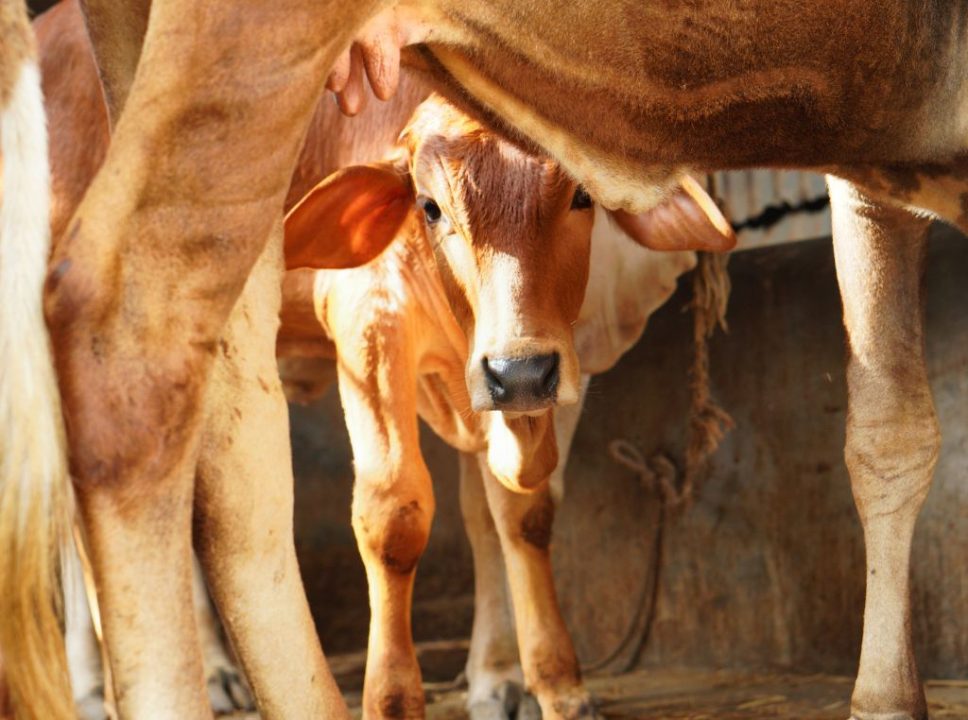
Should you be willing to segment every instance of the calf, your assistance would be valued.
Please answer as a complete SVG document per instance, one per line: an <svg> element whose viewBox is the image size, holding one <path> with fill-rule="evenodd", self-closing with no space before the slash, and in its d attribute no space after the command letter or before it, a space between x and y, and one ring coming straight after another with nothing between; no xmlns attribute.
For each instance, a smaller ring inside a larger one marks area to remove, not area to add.
<svg viewBox="0 0 968 720"><path fill-rule="evenodd" d="M583 304L594 215L592 200L552 162L523 152L435 97L422 104L402 137L401 155L382 164L344 169L314 188L287 216L286 237L289 266L313 266L313 245L321 238L352 248L387 233L380 218L393 212L399 197L414 196L417 204L388 248L376 261L354 270L313 273L293 270L286 279L278 353L283 357L334 357L356 470L352 521L370 585L371 619L363 712L369 717L421 717L424 697L408 622L415 567L426 544L434 508L430 476L419 451L417 415L479 468L478 480L465 471L465 509L474 516L490 511L507 567L525 684L535 694L546 719L594 715L554 594L549 557L553 503L549 479L560 464L553 408L575 404L582 395L581 367L574 340L580 337L592 366L603 371L640 333L648 313L672 292L675 277L694 262L691 252L665 258L660 282L644 288L643 312L634 313L603 360L594 337L619 294L606 276L597 274L596 296ZM729 234L726 223L692 184L686 184L697 199L682 190L671 203L626 225L638 240L667 233ZM501 682L517 679L514 665L494 671L508 659L478 638L469 668L472 712L492 713ZM480 613L488 625L488 586L501 581L489 572L502 562L475 549ZM656 272L655 264L648 270L632 270L627 279L641 280ZM569 443L576 412L561 435ZM471 519L469 528L475 541L479 524ZM584 306L586 323L575 329Z"/></svg>

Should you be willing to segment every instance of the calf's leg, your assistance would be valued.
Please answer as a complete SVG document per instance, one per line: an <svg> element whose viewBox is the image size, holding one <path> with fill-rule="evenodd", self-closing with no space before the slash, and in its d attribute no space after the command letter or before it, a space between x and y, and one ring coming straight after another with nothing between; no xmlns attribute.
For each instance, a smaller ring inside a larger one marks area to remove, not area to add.
<svg viewBox="0 0 968 720"><path fill-rule="evenodd" d="M578 401L573 404L554 408L554 423L555 437L558 450L559 461L549 480L551 496L556 507L562 502L565 493L564 476L573 439L580 419L590 380L590 375L582 374L580 378Z"/></svg>
<svg viewBox="0 0 968 720"><path fill-rule="evenodd" d="M929 489L940 446L940 434L925 367L921 288L928 221L897 207L878 204L846 181L829 179L833 215L835 256L850 350L847 373L849 400L847 423L846 458L857 508L863 525L867 557L867 589L861 657L851 708L855 720L926 720L927 709L916 666L911 637L910 554L916 520Z"/></svg>
<svg viewBox="0 0 968 720"><path fill-rule="evenodd" d="M555 592L550 560L550 546L554 507L548 482L531 494L513 493L500 484L482 460L480 466L488 502L500 540L507 570L517 632L519 650L527 689L536 696L545 719L594 717L595 710L581 681L578 663L570 637L561 615Z"/></svg>
<svg viewBox="0 0 968 720"><path fill-rule="evenodd" d="M523 677L518 652L512 611L500 541L487 502L481 472L476 455L462 452L459 456L460 480L460 502L464 525L472 549L475 588L473 625L466 669L468 685L468 710L472 720L494 720L513 716L521 699L514 689L523 685Z"/></svg>
<svg viewBox="0 0 968 720"><path fill-rule="evenodd" d="M486 720L512 714L520 720L541 715L531 694L522 695L515 690L523 681L504 560L498 534L488 505L478 458L470 454L460 452L460 500L465 529L472 549L475 583L474 621L466 670L468 682L468 710L473 720ZM582 375L578 403L555 409L554 428L560 460L549 481L552 501L557 507L564 495L564 472L571 444L579 419L589 380L588 375ZM487 462L483 455L479 462Z"/></svg>
<svg viewBox="0 0 968 720"><path fill-rule="evenodd" d="M384 324L377 331L381 338L369 337L340 344L339 387L354 457L355 479L352 508L352 524L367 575L371 615L362 712L366 718L423 718L424 698L411 630L411 604L416 565L425 548L434 511L434 496L429 472L420 453L416 409L415 370L407 337Z"/></svg>

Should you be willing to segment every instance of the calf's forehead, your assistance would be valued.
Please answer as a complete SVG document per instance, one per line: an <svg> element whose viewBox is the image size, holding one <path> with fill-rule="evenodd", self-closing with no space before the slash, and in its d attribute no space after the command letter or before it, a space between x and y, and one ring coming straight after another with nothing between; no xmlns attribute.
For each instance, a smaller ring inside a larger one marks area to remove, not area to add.
<svg viewBox="0 0 968 720"><path fill-rule="evenodd" d="M557 164L548 159L529 154L491 132L477 126L463 128L463 132L437 133L422 139L414 151L413 169L418 191L432 194L437 202L449 207L472 240L491 243L515 236L517 242L542 235L567 206L563 194L570 186L570 180Z"/></svg>

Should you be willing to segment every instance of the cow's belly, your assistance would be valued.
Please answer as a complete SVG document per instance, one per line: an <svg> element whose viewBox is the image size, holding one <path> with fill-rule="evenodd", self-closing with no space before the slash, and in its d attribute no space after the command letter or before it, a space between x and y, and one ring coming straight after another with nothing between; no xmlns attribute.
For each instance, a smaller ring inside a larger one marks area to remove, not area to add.
<svg viewBox="0 0 968 720"><path fill-rule="evenodd" d="M613 198L617 186L630 182L640 187L630 194L646 196L646 185L662 179L667 168L688 167L702 170L757 166L826 167L834 165L942 161L964 149L960 99L966 82L965 41L953 35L966 13L964 0L927 3L929 9L915 12L913 0L808 3L760 0L742 3L629 2L559 3L501 1L489 3L464 3L450 12L456 35L476 44L471 53L435 45L423 54L444 84L456 82L469 88L479 110L520 131L555 156L609 204L636 208L635 198Z"/></svg>

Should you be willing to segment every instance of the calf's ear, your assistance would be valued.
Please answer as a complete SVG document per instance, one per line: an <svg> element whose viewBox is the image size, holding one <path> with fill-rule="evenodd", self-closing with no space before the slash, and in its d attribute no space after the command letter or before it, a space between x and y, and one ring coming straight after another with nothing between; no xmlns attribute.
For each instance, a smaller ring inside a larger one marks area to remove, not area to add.
<svg viewBox="0 0 968 720"><path fill-rule="evenodd" d="M390 164L349 167L334 173L318 184L291 209L285 219L285 264L287 270L303 267L322 269L352 268L367 263L381 253L396 236L412 209L414 200L409 178Z"/></svg>
<svg viewBox="0 0 968 720"><path fill-rule="evenodd" d="M639 214L633 214L621 210L613 211L612 215L618 224L633 240L650 249L662 251L690 250L720 252L731 250L735 246L737 239L734 231L713 200L694 178L685 174L670 197L653 209Z"/></svg>

